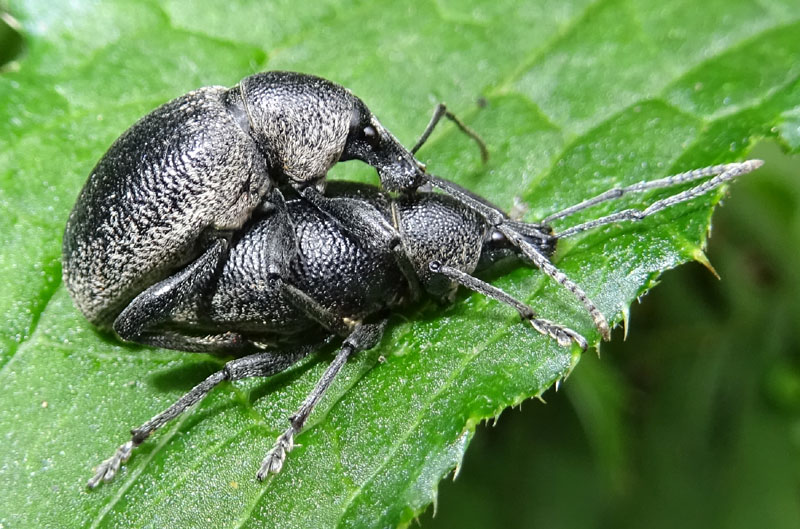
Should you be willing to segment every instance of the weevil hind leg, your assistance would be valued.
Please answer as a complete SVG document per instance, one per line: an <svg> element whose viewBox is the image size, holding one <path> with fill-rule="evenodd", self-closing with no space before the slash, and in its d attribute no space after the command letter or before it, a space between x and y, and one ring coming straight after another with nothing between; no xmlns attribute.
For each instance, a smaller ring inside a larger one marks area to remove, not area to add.
<svg viewBox="0 0 800 529"><path fill-rule="evenodd" d="M149 287L133 299L117 317L113 325L115 331L123 340L139 343L141 337L169 317L170 313L193 294L203 289L213 280L220 265L228 251L230 244L225 236L221 235L212 240L201 256L175 274Z"/></svg>
<svg viewBox="0 0 800 529"><path fill-rule="evenodd" d="M154 347L170 349L188 352L202 352L236 354L244 354L266 349L263 342L257 342L235 332L227 332L215 334L197 335L187 334L177 330L157 330L143 333L137 339L138 343Z"/></svg>
<svg viewBox="0 0 800 529"><path fill-rule="evenodd" d="M189 391L168 408L141 426L131 430L132 438L119 447L114 455L97 466L95 474L87 483L88 488L93 489L103 482L108 482L112 480L122 464L130 458L132 451L154 432L201 400L221 382L226 380L231 381L247 378L272 376L287 369L301 359L318 348L318 344L296 347L289 351L264 351L230 361L220 370L212 374Z"/></svg>
<svg viewBox="0 0 800 529"><path fill-rule="evenodd" d="M376 346L381 340L387 321L384 319L376 323L358 323L345 340L336 356L298 410L289 418L290 426L277 439L273 447L264 458L257 474L257 479L262 481L272 474L277 474L282 468L287 455L295 447L294 438L302 429L310 414L329 388L350 356L356 353Z"/></svg>

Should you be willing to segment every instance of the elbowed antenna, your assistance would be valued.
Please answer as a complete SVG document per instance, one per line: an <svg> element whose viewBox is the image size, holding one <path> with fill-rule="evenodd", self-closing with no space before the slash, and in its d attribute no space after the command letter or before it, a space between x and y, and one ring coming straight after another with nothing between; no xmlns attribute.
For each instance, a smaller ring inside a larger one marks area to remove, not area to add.
<svg viewBox="0 0 800 529"><path fill-rule="evenodd" d="M462 132L476 142L480 151L482 162L486 163L489 157L489 153L485 143L479 134L462 122L459 118L449 111L444 103L439 103L436 107L430 121L416 144L409 150L414 156L428 139L436 126L440 121L443 116L452 121Z"/></svg>

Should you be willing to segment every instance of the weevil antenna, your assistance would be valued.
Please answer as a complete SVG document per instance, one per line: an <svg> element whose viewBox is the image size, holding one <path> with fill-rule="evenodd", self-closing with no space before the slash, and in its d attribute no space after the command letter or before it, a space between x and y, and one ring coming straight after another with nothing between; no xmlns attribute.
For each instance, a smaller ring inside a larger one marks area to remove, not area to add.
<svg viewBox="0 0 800 529"><path fill-rule="evenodd" d="M481 154L481 159L483 163L487 163L489 155L488 150L484 141L479 134L466 125L457 117L449 111L444 103L439 103L436 107L430 121L423 132L420 138L410 151L414 155L423 146L430 136L442 117L445 117L452 121L461 131L473 140L477 144Z"/></svg>

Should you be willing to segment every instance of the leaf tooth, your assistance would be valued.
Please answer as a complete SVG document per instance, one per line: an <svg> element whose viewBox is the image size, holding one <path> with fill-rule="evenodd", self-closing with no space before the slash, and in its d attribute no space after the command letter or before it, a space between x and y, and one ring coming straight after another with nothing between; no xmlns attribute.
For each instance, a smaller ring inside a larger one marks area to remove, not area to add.
<svg viewBox="0 0 800 529"><path fill-rule="evenodd" d="M623 341L627 340L628 333L630 320L630 305L624 304L621 310L623 329Z"/></svg>
<svg viewBox="0 0 800 529"><path fill-rule="evenodd" d="M722 278L720 276L713 266L705 253L701 248L696 248L692 253L692 258L697 262L701 264L713 274L718 280Z"/></svg>

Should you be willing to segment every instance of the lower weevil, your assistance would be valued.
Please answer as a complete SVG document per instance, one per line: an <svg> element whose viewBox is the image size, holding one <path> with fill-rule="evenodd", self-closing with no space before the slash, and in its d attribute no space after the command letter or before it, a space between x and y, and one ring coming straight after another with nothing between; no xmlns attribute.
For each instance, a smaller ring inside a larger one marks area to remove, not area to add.
<svg viewBox="0 0 800 529"><path fill-rule="evenodd" d="M395 198L372 186L343 183L332 185L323 205L297 197L285 203L277 191L269 199L273 207L258 212L233 241L230 251L213 281L191 290L159 325L137 339L140 343L188 351L220 351L240 355L179 399L172 406L132 432L132 438L99 466L87 485L91 488L112 479L132 451L156 430L203 398L220 382L273 375L288 368L316 348L306 342L315 335L317 344L338 335L343 341L338 353L262 462L257 474L259 480L280 471L309 415L351 355L374 346L381 340L389 312L426 295L449 302L460 285L512 307L537 331L565 346L589 347L583 335L563 325L539 317L532 307L473 275L501 259L512 256L535 266L570 291L585 307L604 339L610 332L605 317L580 288L549 261L558 241L589 229L614 223L634 222L696 197L762 165L756 160L699 169L606 192L545 218L540 224L515 221L485 199L431 175L432 184L446 188L447 194L420 191ZM643 210L627 209L555 232L549 223L619 196L691 182L695 186L654 202Z"/></svg>

